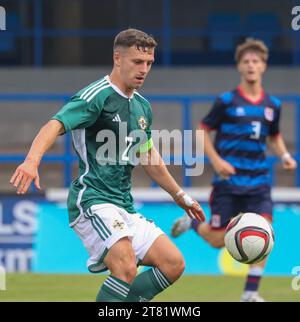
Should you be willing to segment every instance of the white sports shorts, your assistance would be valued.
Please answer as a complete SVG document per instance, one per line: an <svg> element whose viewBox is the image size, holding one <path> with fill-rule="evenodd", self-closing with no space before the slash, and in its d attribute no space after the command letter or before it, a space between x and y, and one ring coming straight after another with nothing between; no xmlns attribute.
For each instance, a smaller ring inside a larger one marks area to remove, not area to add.
<svg viewBox="0 0 300 322"><path fill-rule="evenodd" d="M137 263L142 260L157 237L164 233L161 229L154 224L154 222L147 219L138 213L132 214L123 209L111 204L107 203L94 205L87 210L84 214L82 214L76 224L72 227L83 243L89 254L89 258L87 262L87 266L90 272L95 273L101 272L108 269L102 261L110 248L119 240L124 237L128 237L131 241L137 259Z"/></svg>

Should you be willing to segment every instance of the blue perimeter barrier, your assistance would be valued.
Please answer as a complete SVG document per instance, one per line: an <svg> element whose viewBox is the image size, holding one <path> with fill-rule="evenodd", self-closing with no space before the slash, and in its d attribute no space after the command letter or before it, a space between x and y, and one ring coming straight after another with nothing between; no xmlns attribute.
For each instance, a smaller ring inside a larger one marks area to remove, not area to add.
<svg viewBox="0 0 300 322"><path fill-rule="evenodd" d="M124 28L120 26L113 28L89 29L79 29L45 28L43 20L43 7L47 4L42 0L32 0L31 2L33 7L32 11L34 24L31 28L15 28L15 30L6 30L1 32L1 37L10 39L14 37L18 39L28 37L32 38L33 42L34 50L33 56L34 66L38 68L44 66L43 58L44 46L43 41L46 37L50 38L65 37L113 37ZM213 37L216 33L216 29L211 29L211 26L207 25L201 28L190 27L186 28L180 27L174 27L172 24L171 9L172 5L171 0L162 0L162 22L161 26L147 28L146 32L150 33L161 39L162 59L162 66L172 66L172 41L174 38L193 37ZM290 39L292 44L292 61L293 65L300 65L299 55L300 45L299 38L296 31L291 28L280 27L280 29L276 29L276 23L271 30L267 27L263 28L249 28L240 22L238 30L235 30L236 27L231 26L231 29L225 28L222 29L222 35L231 38L252 37L259 38L282 37L286 39ZM218 24L216 28L221 27ZM222 27L222 19L220 22ZM226 14L223 15L226 19Z"/></svg>
<svg viewBox="0 0 300 322"><path fill-rule="evenodd" d="M192 129L192 112L191 114L192 105L196 103L203 103L212 102L216 97L212 95L146 95L146 98L152 103L172 103L181 105L182 121L182 131ZM64 151L62 154L46 154L43 158L43 162L50 163L62 163L64 166L64 187L68 187L72 180L72 163L77 162L77 157L72 151L72 142L70 133L65 134ZM70 94L0 94L0 102L6 101L11 102L26 102L30 101L35 102L57 102L61 101L65 104L71 96ZM300 95L275 95L284 102L294 103L296 108L295 113L295 144L296 152L294 156L299 164L300 160ZM7 163L14 163L22 162L26 155L24 154L0 154L0 164ZM271 156L267 158L270 170L272 187L275 185L274 166L280 161L277 157ZM192 187L191 177L183 175L183 180L182 185L185 187ZM296 172L295 185L300 188L300 167L298 167ZM182 168L183 174L186 173L187 164L183 164ZM171 162L175 159L174 154L171 158ZM207 157L203 161L208 162Z"/></svg>
<svg viewBox="0 0 300 322"><path fill-rule="evenodd" d="M37 205L37 229L33 245L34 254L32 266L32 273L87 273L86 262L88 254L79 238L68 226L68 220L67 209L61 204L42 202ZM275 244L267 263L265 275L274 275L291 276L293 268L300 264L300 253L292 245L298 245L298 233L300 221L299 203L291 204L275 204L273 226L275 233ZM220 274L242 276L247 275L249 266L239 263L233 259L225 249L214 249L191 230L173 240L184 256L186 263L185 274L201 274L216 275ZM142 202L140 199L135 209L147 218L153 220L168 236L175 218L182 216L182 209L172 202ZM207 203L201 203L205 212L209 217L209 207Z"/></svg>

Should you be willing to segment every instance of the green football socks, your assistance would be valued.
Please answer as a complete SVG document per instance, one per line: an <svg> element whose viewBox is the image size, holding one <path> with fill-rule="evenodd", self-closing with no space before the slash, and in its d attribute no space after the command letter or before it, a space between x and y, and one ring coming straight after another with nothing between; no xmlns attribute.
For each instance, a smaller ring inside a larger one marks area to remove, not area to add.
<svg viewBox="0 0 300 322"><path fill-rule="evenodd" d="M126 301L129 302L147 302L151 300L155 296L172 284L158 268L152 268L138 275L133 282L128 293Z"/></svg>
<svg viewBox="0 0 300 322"><path fill-rule="evenodd" d="M111 276L109 276L104 282L96 298L96 302L125 302L129 291L130 286L131 285L115 277Z"/></svg>

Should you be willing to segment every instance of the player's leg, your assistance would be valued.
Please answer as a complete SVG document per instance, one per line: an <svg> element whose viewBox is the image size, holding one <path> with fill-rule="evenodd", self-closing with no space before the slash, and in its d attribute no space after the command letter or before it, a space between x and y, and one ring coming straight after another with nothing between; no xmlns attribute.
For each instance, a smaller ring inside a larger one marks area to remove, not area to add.
<svg viewBox="0 0 300 322"><path fill-rule="evenodd" d="M139 274L135 279L131 286L127 300L130 301L150 301L155 296L164 290L180 277L184 269L184 260L182 255L178 249L162 231L152 222L147 221L140 216L137 223L137 233L134 237L132 242L138 258L141 264L147 266L151 266L153 267Z"/></svg>
<svg viewBox="0 0 300 322"><path fill-rule="evenodd" d="M225 229L231 217L238 214L238 210L236 208L236 197L223 191L220 189L215 188L212 192L210 197L211 219L209 223L202 223L195 219L191 220L187 215L185 215L178 219L174 224L172 228L171 234L173 237L177 237L189 229L193 229L196 233L209 243L212 247L216 248L220 248L224 246L224 241Z"/></svg>
<svg viewBox="0 0 300 322"><path fill-rule="evenodd" d="M122 216L118 208L113 205L96 205L87 210L73 228L76 233L82 241L90 256L87 263L89 270L94 273L103 271L109 269L111 274L103 283L96 298L97 301L106 302L122 302L126 300L129 291L130 285L136 275L136 257L131 242L132 234L125 220Z"/></svg>
<svg viewBox="0 0 300 322"><path fill-rule="evenodd" d="M128 296L128 301L149 301L158 294L163 291L179 278L183 273L185 266L183 256L174 244L169 239L166 235L160 235L149 249L141 263L143 265L153 267L138 275L131 286Z"/></svg>
<svg viewBox="0 0 300 322"><path fill-rule="evenodd" d="M258 293L258 291L260 283L264 270L266 263L266 259L261 262L250 266L248 274L246 280L243 293L241 297L241 302L265 302L265 301Z"/></svg>
<svg viewBox="0 0 300 322"><path fill-rule="evenodd" d="M110 271L111 275L130 284L131 284L136 276L137 270L136 261L136 257L132 245L131 241L126 237L124 237L116 242L109 250L103 261L103 262Z"/></svg>
<svg viewBox="0 0 300 322"><path fill-rule="evenodd" d="M126 301L131 284L136 276L137 272L136 259L132 246L131 242L126 236L115 243L109 250L103 261L103 262L110 271L110 276L105 280L98 293L96 299L97 302L122 302Z"/></svg>
<svg viewBox="0 0 300 322"><path fill-rule="evenodd" d="M152 266L158 269L167 279L171 283L175 282L182 274L185 268L184 260L182 254L172 241L165 234L159 236L155 241L146 254L142 262L143 265Z"/></svg>
<svg viewBox="0 0 300 322"><path fill-rule="evenodd" d="M261 262L251 265L249 269L248 275L245 282L244 291L241 297L241 301L248 302L264 302L264 300L258 293L258 291L263 274L267 259L266 259ZM256 196L251 196L247 197L245 203L244 201L245 208L243 212L252 212L257 213L263 216L268 220L271 225L272 221L272 217L273 207L271 198L269 190Z"/></svg>
<svg viewBox="0 0 300 322"><path fill-rule="evenodd" d="M225 229L226 225L222 227L218 228L214 228L211 223L205 223L198 225L198 226L196 230L197 234L203 238L206 241L213 247L216 248L220 248L224 247L224 243Z"/></svg>

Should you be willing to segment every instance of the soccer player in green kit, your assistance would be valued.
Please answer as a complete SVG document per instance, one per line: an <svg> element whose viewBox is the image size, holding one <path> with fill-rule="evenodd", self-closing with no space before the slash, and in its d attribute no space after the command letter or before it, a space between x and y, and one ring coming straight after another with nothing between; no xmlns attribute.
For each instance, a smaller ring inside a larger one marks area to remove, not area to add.
<svg viewBox="0 0 300 322"><path fill-rule="evenodd" d="M168 287L180 277L184 269L184 260L181 253L160 228L135 211L131 191L131 174L133 166L130 160L130 152L134 145L139 155L143 167L147 174L174 198L175 202L187 212L191 217L201 221L206 220L200 205L185 193L178 185L170 174L153 144L151 136L152 113L150 103L136 91L142 86L154 60L154 51L157 44L152 37L141 31L134 29L127 29L117 35L114 42L113 55L114 66L111 74L95 82L78 92L38 133L25 160L16 170L11 179L11 183L17 188L17 193L25 194L33 179L36 187L40 189L38 167L44 154L52 145L58 136L72 130L73 144L79 159L79 177L72 182L68 198L68 206L70 225L82 241L89 254L87 265L91 272L100 272L108 269L110 274L101 287L95 300L103 302L148 301ZM104 153L106 141L100 133L104 130L116 135L115 143L110 145L117 148L115 152ZM137 275L137 264L142 264L151 268ZM133 133L137 131L145 135L137 144ZM126 125L126 131L119 131L122 125Z"/></svg>

